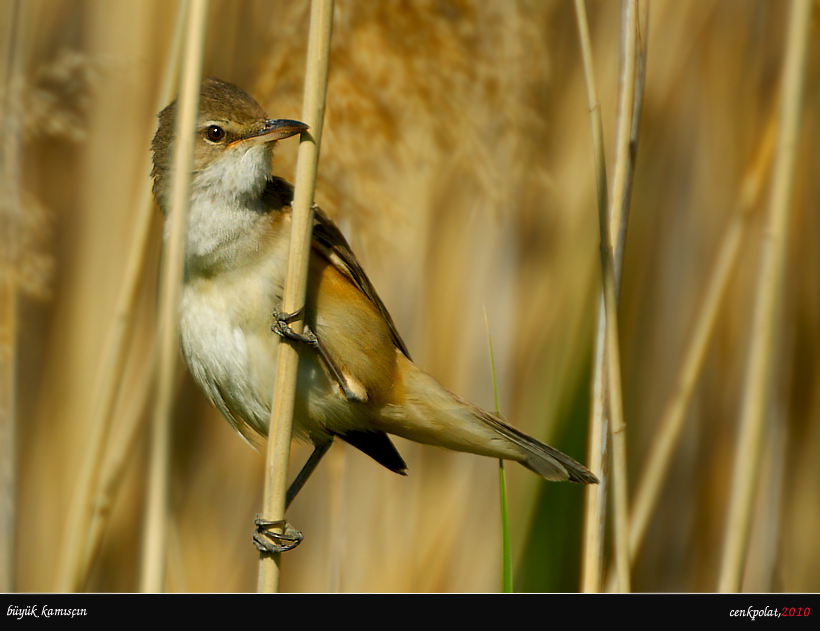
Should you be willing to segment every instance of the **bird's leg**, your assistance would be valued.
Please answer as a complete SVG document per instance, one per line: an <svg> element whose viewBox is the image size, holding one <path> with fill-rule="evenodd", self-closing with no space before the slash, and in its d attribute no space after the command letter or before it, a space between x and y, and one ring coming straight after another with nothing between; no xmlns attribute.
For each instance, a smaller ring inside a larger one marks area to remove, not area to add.
<svg viewBox="0 0 820 631"><path fill-rule="evenodd" d="M300 544L303 538L302 533L294 528L285 520L267 520L258 515L254 521L255 527L253 538L254 545L260 552L273 553L279 553L291 550ZM289 507L334 441L331 435L328 440L314 444L314 450L288 489L286 496L285 510ZM282 532L277 532L274 528L279 528Z"/></svg>
<svg viewBox="0 0 820 631"><path fill-rule="evenodd" d="M286 509L289 507L310 476L316 468L322 458L329 449L333 442L333 435L327 441L315 444L314 449L310 456L288 489L286 497Z"/></svg>
<svg viewBox="0 0 820 631"><path fill-rule="evenodd" d="M324 345L306 322L303 326L303 333L297 333L291 328L289 323L301 313L304 307L290 313L284 313L275 309L273 313L274 323L271 327L272 331L286 339L306 344L317 352L334 379L340 387L347 400L363 402L367 399L366 393L360 393L354 392L347 380L335 363Z"/></svg>

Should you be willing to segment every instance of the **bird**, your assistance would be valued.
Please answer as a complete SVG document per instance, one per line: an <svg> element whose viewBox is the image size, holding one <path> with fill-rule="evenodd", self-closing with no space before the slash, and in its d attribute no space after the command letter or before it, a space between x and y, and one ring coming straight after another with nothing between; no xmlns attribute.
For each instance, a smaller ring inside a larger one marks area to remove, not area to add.
<svg viewBox="0 0 820 631"><path fill-rule="evenodd" d="M196 130L190 204L185 244L179 323L180 351L193 377L207 397L238 432L254 445L267 435L276 370L278 335L298 345L299 363L293 426L294 437L312 443L315 449L287 493L288 506L336 437L347 442L395 473L406 475L407 466L389 436L393 435L428 445L518 462L546 479L592 484L599 481L585 466L449 391L414 362L389 313L339 228L321 209L315 206L306 298L303 308L293 315L280 312L286 274L294 187L272 173L273 148L279 140L307 131L307 125L290 119L269 119L258 103L241 88L210 76L202 81ZM153 142L153 195L165 217L169 214L176 100L161 111ZM296 334L288 325L294 318L303 318L303 334Z"/></svg>

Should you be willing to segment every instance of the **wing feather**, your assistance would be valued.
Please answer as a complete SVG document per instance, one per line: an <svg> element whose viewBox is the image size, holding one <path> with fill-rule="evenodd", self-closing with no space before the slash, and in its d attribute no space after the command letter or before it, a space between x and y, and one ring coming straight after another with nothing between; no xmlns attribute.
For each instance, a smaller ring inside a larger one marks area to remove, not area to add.
<svg viewBox="0 0 820 631"><path fill-rule="evenodd" d="M319 207L315 205L314 210L313 241L313 250L328 261L333 267L350 280L353 285L375 306L387 324L394 344L409 359L412 358L387 309L351 249L344 236L336 225ZM287 210L292 202L293 186L282 178L270 177L264 196L269 206L277 207Z"/></svg>

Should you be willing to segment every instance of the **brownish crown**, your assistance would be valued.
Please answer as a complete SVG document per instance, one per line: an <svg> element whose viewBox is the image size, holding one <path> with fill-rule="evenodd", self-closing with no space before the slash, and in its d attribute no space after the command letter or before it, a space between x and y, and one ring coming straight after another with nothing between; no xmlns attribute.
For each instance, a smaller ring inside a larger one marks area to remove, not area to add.
<svg viewBox="0 0 820 631"><path fill-rule="evenodd" d="M208 121L219 121L230 122L244 128L262 127L266 118L265 112L256 101L241 88L213 77L209 77L203 80L200 93L199 112L197 126L201 127ZM159 203L159 193L167 183L166 179L171 167L171 146L174 138L177 101L174 100L158 114L159 124L152 142L153 166L151 175L154 179L152 190Z"/></svg>

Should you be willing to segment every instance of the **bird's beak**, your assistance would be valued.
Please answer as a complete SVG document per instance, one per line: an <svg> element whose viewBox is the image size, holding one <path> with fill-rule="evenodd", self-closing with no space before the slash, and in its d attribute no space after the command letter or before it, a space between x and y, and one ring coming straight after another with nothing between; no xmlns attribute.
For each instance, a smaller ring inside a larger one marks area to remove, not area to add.
<svg viewBox="0 0 820 631"><path fill-rule="evenodd" d="M231 144L249 141L254 145L276 141L287 138L307 130L309 126L301 122L287 119L266 119L262 129L247 135L243 137Z"/></svg>

